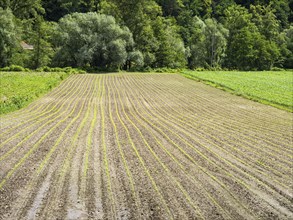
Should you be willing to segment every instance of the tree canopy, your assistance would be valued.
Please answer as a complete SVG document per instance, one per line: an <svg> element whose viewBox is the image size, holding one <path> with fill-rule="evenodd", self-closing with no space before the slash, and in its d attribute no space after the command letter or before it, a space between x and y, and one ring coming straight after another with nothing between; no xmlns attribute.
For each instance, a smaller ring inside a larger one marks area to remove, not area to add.
<svg viewBox="0 0 293 220"><path fill-rule="evenodd" d="M13 53L13 52L18 46L18 37L17 39L18 31L16 25L14 22L14 16L11 11L10 9L6 9L0 8L0 60L0 66L4 66L10 64Z"/></svg>
<svg viewBox="0 0 293 220"><path fill-rule="evenodd" d="M60 66L71 66L75 67L82 66L94 66L102 68L120 67L128 61L129 61L130 57L135 58L129 54L134 52L134 42L132 36L132 34L127 27L120 27L115 21L114 17L92 12L87 13L75 13L67 15L60 20L56 31L57 35L55 39L55 43L58 50L55 57L54 64ZM137 60L131 60L135 62Z"/></svg>
<svg viewBox="0 0 293 220"><path fill-rule="evenodd" d="M221 68L245 70L266 70L274 67L287 68L292 68L292 14L293 0L252 0L248 1L232 0L102 0L0 0L0 67L16 64L31 68L37 68L43 66L71 66L103 69L124 68L128 69L149 67L154 68L164 67L175 68ZM29 51L20 47L21 41L34 46L34 50Z"/></svg>

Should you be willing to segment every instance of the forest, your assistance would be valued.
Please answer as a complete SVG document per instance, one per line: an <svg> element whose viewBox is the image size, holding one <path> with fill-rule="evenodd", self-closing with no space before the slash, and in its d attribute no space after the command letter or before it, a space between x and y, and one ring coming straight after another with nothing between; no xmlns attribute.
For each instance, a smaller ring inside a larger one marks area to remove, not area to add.
<svg viewBox="0 0 293 220"><path fill-rule="evenodd" d="M251 0L247 1L235 0L89 0L0 0L0 68L16 65L32 69L48 67L74 67L86 70L145 70L157 68L170 68L175 69L186 68L193 69L254 70L293 69L293 28L292 23L293 17L292 10L293 0Z"/></svg>

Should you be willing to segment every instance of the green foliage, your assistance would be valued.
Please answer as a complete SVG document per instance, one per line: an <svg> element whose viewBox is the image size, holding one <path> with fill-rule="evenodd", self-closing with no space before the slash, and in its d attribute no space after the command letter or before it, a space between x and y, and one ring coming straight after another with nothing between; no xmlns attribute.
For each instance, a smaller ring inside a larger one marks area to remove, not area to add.
<svg viewBox="0 0 293 220"><path fill-rule="evenodd" d="M286 68L293 69L293 26L290 26L290 28L283 30L285 31L281 34L283 38L282 45L282 51L284 59L283 66Z"/></svg>
<svg viewBox="0 0 293 220"><path fill-rule="evenodd" d="M35 69L40 67L43 66L49 65L54 54L54 51L50 42L52 41L53 31L54 33L55 24L51 22L48 22L44 21L42 17L38 17L33 25L33 30L34 30L30 36L31 42L34 46L34 49L32 53L31 62L29 66L30 68L34 68Z"/></svg>
<svg viewBox="0 0 293 220"><path fill-rule="evenodd" d="M293 105L292 101L293 93L292 87L293 83L292 71L256 72L228 72L208 71L200 72L188 71L184 71L183 74L195 79L205 82L214 86L231 92L235 94L243 96L250 99L291 111L293 111Z"/></svg>
<svg viewBox="0 0 293 220"><path fill-rule="evenodd" d="M279 22L276 17L271 6L267 6L255 5L257 6L251 5L250 9L252 16L252 22L257 26L260 33L268 40L275 40L277 37L279 33Z"/></svg>
<svg viewBox="0 0 293 220"><path fill-rule="evenodd" d="M29 69L26 69L21 66L16 65L12 65L7 67L1 68L0 67L0 71L11 72L24 72L28 70Z"/></svg>
<svg viewBox="0 0 293 220"><path fill-rule="evenodd" d="M44 10L41 4L41 0L1 0L0 3L0 7L4 8L5 9L10 9L16 17L23 19L30 19L37 16L38 14L43 13L44 13Z"/></svg>
<svg viewBox="0 0 293 220"><path fill-rule="evenodd" d="M51 43L55 24L51 22L45 22L41 16L39 16L32 22L25 22L22 24L26 26L22 28L22 33L19 34L19 39L26 43L33 46L33 50L24 49L20 47L20 40L16 43L18 44L18 49L14 51L13 55L11 58L11 63L33 69L35 69L41 66L50 65L52 57L55 53Z"/></svg>
<svg viewBox="0 0 293 220"><path fill-rule="evenodd" d="M234 0L225 0L219 1L203 0L24 0L0 0L0 67L8 66L12 64L32 68L38 68L44 66L70 66L81 67L91 70L141 69L147 67L153 68L164 67L173 68L182 67L215 69L224 68L246 70L267 70L274 67L287 68L292 68L292 45L291 29L293 17L291 0L252 0L248 1ZM115 19L113 26L108 17L101 18L103 24L108 24L110 28L104 28L94 31L100 24L96 25L85 22L90 17L89 12L96 13L100 16L105 15L112 15ZM34 46L34 50L27 50L20 47L21 40ZM59 28L55 28L56 22L60 22ZM75 31L67 31L68 27ZM74 19L78 20L79 24L75 23ZM63 34L62 27L66 30ZM80 13L77 17L76 13Z"/></svg>
<svg viewBox="0 0 293 220"><path fill-rule="evenodd" d="M237 5L236 4L234 0L223 0L219 1L213 1L213 11L214 17L220 20L222 20L223 16L224 16L225 12L226 9L233 5Z"/></svg>
<svg viewBox="0 0 293 220"><path fill-rule="evenodd" d="M260 27L253 23L253 15L249 13L247 9L239 6L230 6L225 12L226 17L225 20L225 25L229 30L230 34L228 40L227 54L226 65L230 68L235 68L241 70L268 70L273 67L274 63L279 59L280 53L279 49L276 43L270 39L272 33L268 33L268 40L265 35L261 34L261 27L264 24L258 24Z"/></svg>
<svg viewBox="0 0 293 220"><path fill-rule="evenodd" d="M211 8L213 1L211 0L182 0L183 4L183 11L186 10L187 10L192 12L192 16L196 16L201 17L205 19L210 17L212 13L212 6Z"/></svg>
<svg viewBox="0 0 293 220"><path fill-rule="evenodd" d="M156 54L156 67L179 68L185 67L187 63L186 56L187 55L185 47L183 41L178 33L178 27L174 24L174 20L168 19L162 19L160 23L159 21L157 27L156 25L155 33L160 43L159 42L159 47L155 54Z"/></svg>
<svg viewBox="0 0 293 220"><path fill-rule="evenodd" d="M164 67L162 68L157 68L153 70L149 71L151 72L160 73L178 73L182 70L178 68L177 69L175 68L170 68Z"/></svg>
<svg viewBox="0 0 293 220"><path fill-rule="evenodd" d="M227 44L228 30L224 28L222 24L220 24L214 19L207 19L204 21L196 17L197 21L194 28L195 30L191 36L189 44L191 49L191 55L189 59L191 68L202 67L208 68L211 67L218 67L221 65L222 61L225 56L225 52Z"/></svg>
<svg viewBox="0 0 293 220"><path fill-rule="evenodd" d="M129 70L133 70L140 69L144 64L144 59L143 54L139 51L135 51L128 53L128 55L125 68Z"/></svg>
<svg viewBox="0 0 293 220"><path fill-rule="evenodd" d="M95 13L76 13L66 16L60 20L57 30L56 42L55 43L59 48L54 60L54 64L58 66L69 66L78 67L87 66L112 68L116 69L121 67L126 63L129 53L134 51L134 42L131 34L128 28L117 25L114 18L111 16L103 15ZM130 58L135 58L135 55Z"/></svg>
<svg viewBox="0 0 293 220"><path fill-rule="evenodd" d="M182 0L157 0L157 2L162 8L164 16L178 16L178 15L184 6Z"/></svg>
<svg viewBox="0 0 293 220"><path fill-rule="evenodd" d="M48 72L50 73L54 72L61 73L59 72L64 72L68 74L81 74L86 73L85 71L80 69L69 67L62 68L58 67L54 67L54 68L46 66L36 69L37 72Z"/></svg>
<svg viewBox="0 0 293 220"><path fill-rule="evenodd" d="M0 7L0 67L2 67L10 64L11 59L15 50L19 47L18 42L19 40L17 36L19 31L15 23L15 19L10 9L8 9L4 10L4 9Z"/></svg>
<svg viewBox="0 0 293 220"><path fill-rule="evenodd" d="M162 16L161 8L157 5L155 1L135 0L102 0L100 4L101 10L102 13L114 16L118 23L122 24L127 26L133 34L133 37L136 44L137 49L142 52L144 59L144 64L147 66L156 66L156 51L159 49L160 43L154 30L161 24Z"/></svg>
<svg viewBox="0 0 293 220"><path fill-rule="evenodd" d="M45 73L23 72L0 72L0 80L1 84L0 91L0 114L7 113L21 108L25 106L43 94L44 94L59 84L60 81L68 77L70 75L64 72L52 73Z"/></svg>
<svg viewBox="0 0 293 220"><path fill-rule="evenodd" d="M45 10L45 12L44 16L45 20L50 21L57 22L59 19L67 14L66 9L63 8L62 9L60 0L43 0L42 3L43 6Z"/></svg>

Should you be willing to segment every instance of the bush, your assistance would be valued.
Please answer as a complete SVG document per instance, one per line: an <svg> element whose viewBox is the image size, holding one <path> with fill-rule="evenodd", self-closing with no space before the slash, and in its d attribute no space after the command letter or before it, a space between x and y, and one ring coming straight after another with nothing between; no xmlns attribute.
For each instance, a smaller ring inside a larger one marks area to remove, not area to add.
<svg viewBox="0 0 293 220"><path fill-rule="evenodd" d="M83 74L87 72L83 70L70 67L61 68L59 67L55 67L53 68L46 66L39 68L35 71L40 72L64 72L70 74Z"/></svg>
<svg viewBox="0 0 293 220"><path fill-rule="evenodd" d="M274 67L270 70L273 71L284 71L284 69L278 67Z"/></svg>
<svg viewBox="0 0 293 220"><path fill-rule="evenodd" d="M142 70L145 72L153 72L154 70L149 66L146 67Z"/></svg>
<svg viewBox="0 0 293 220"><path fill-rule="evenodd" d="M205 71L205 68L199 67L194 70L196 71L200 71L198 72Z"/></svg>
<svg viewBox="0 0 293 220"><path fill-rule="evenodd" d="M154 69L154 72L159 73L177 73L181 71L181 69L176 69L164 67L162 68L160 68Z"/></svg>
<svg viewBox="0 0 293 220"><path fill-rule="evenodd" d="M16 65L12 65L7 67L1 68L0 67L0 71L13 72L27 72L30 70L26 68L24 68L21 66Z"/></svg>

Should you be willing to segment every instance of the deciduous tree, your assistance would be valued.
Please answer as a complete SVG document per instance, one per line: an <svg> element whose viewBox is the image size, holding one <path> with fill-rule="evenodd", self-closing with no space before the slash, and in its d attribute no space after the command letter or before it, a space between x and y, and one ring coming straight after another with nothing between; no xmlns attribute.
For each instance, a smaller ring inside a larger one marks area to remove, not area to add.
<svg viewBox="0 0 293 220"><path fill-rule="evenodd" d="M24 19L24 18L28 19L29 18L35 17L40 13L44 13L44 10L41 3L41 0L0 0L0 7L2 7L4 9L10 9L12 12L16 17Z"/></svg>
<svg viewBox="0 0 293 220"><path fill-rule="evenodd" d="M0 7L0 66L2 67L10 64L10 61L12 57L14 50L16 50L19 46L20 41L19 36L19 31L16 25L15 24L15 18L10 9L4 9Z"/></svg>
<svg viewBox="0 0 293 220"><path fill-rule="evenodd" d="M63 66L84 66L89 65L93 67L110 68L117 68L121 67L125 64L129 57L134 58L136 57L129 54L134 51L134 43L131 32L125 27L120 27L112 16L103 15L91 12L89 13L74 13L66 16L60 20L57 31L58 35L56 45L60 47L55 58L55 64Z"/></svg>

